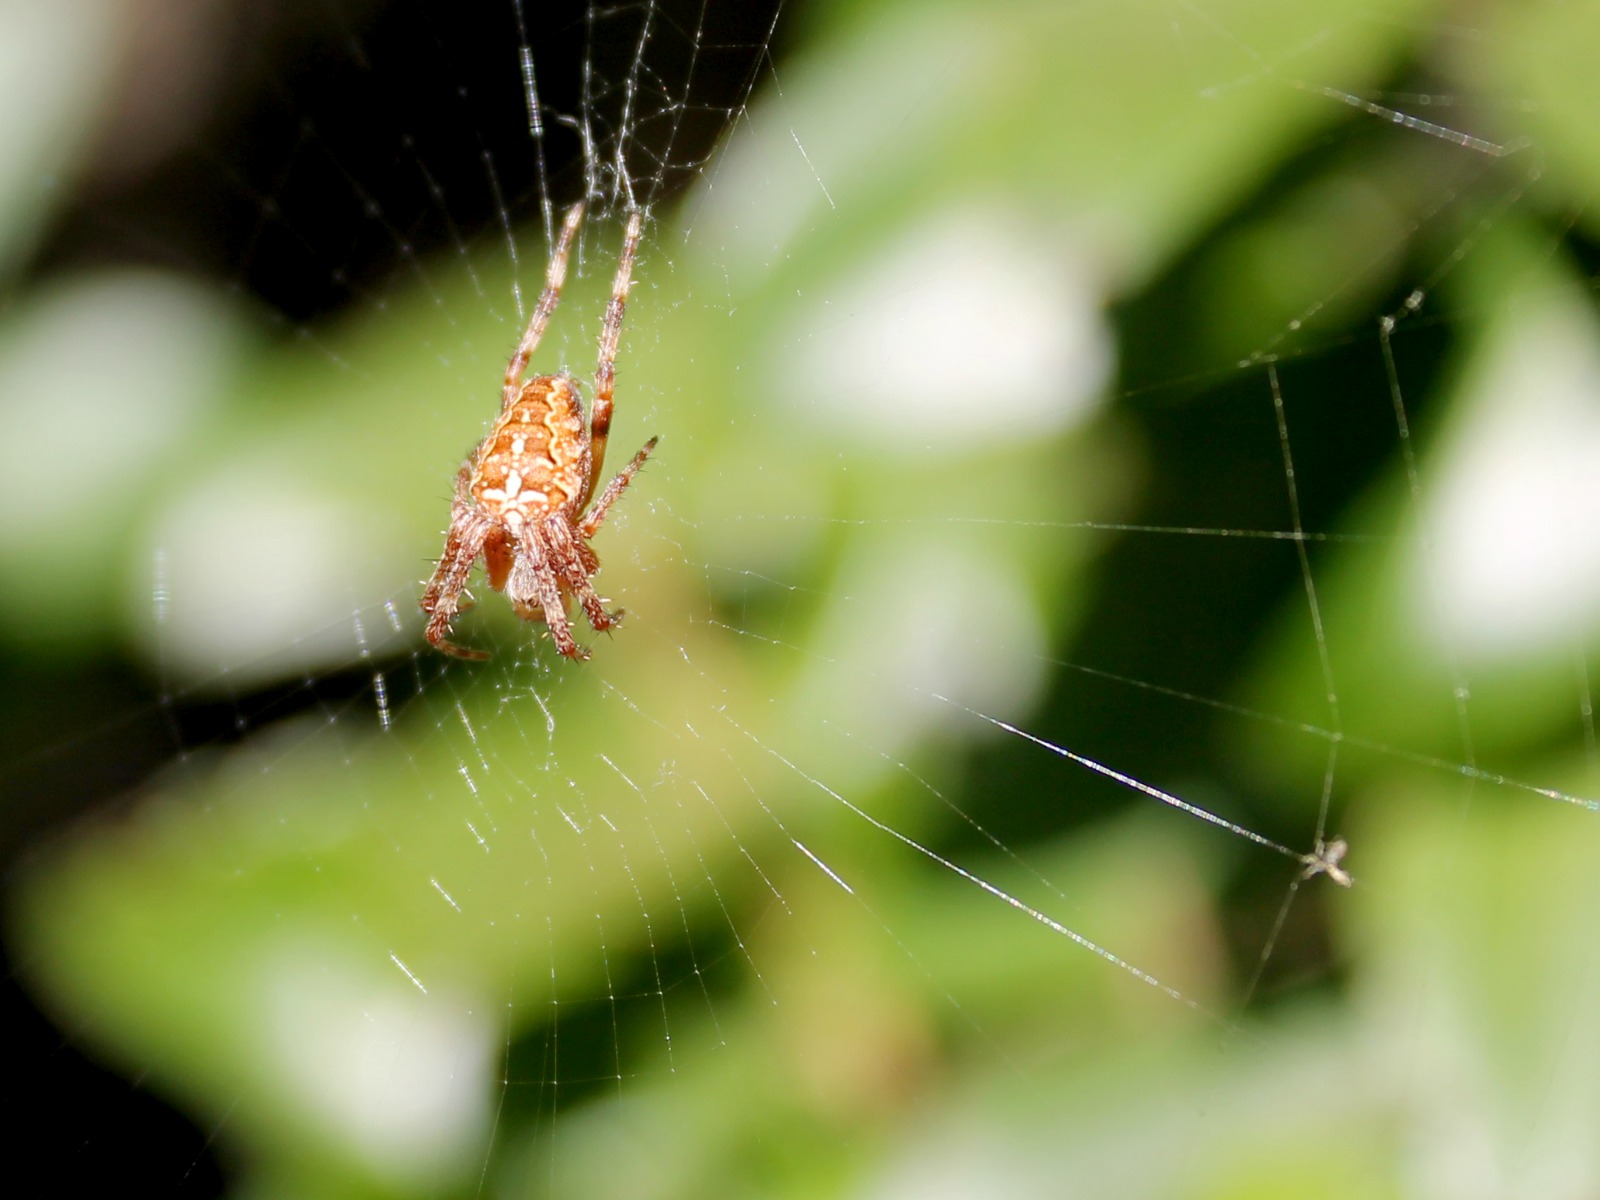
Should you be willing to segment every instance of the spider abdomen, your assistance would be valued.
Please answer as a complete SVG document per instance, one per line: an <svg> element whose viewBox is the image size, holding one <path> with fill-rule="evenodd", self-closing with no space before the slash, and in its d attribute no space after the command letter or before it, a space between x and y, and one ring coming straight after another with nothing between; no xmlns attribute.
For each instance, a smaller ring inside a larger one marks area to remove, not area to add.
<svg viewBox="0 0 1600 1200"><path fill-rule="evenodd" d="M517 400L501 414L478 450L469 487L477 505L510 524L532 521L573 504L583 494L591 460L577 385L567 376L537 376L524 386Z"/></svg>

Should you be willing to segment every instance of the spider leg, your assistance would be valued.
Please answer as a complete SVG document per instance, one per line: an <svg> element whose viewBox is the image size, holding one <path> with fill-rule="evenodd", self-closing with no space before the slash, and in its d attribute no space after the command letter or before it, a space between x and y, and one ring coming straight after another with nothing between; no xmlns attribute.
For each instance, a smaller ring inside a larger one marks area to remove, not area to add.
<svg viewBox="0 0 1600 1200"><path fill-rule="evenodd" d="M607 630L620 623L623 612L607 612L590 579L593 570L598 567L598 561L590 552L587 564L569 518L559 511L545 520L546 539L550 547L551 563L560 579L578 599L591 627L598 632Z"/></svg>
<svg viewBox="0 0 1600 1200"><path fill-rule="evenodd" d="M451 518L453 526L463 521L463 515L471 512L473 503L470 491L470 482L472 469L470 460L463 464L456 477L454 498L452 502ZM475 601L469 592L463 588L456 602L455 615L459 615L475 607ZM490 547L490 542L486 539L483 551L486 555Z"/></svg>
<svg viewBox="0 0 1600 1200"><path fill-rule="evenodd" d="M580 202L568 208L547 268L545 286L537 301L527 327L516 350L509 361L503 386L502 411L515 402L521 391L522 376L545 331L558 303L565 278L571 245L584 215L584 204Z"/></svg>
<svg viewBox="0 0 1600 1200"><path fill-rule="evenodd" d="M632 268L642 235L642 214L635 210L629 216L610 301L606 308L600 342L599 359L595 377L595 397L590 420L590 440L591 464L584 493L577 507L581 509L588 504L602 471L613 411L615 365L631 280Z"/></svg>
<svg viewBox="0 0 1600 1200"><path fill-rule="evenodd" d="M636 454L629 464L613 479L577 525L577 533L585 540L592 539L604 520L609 509L631 482L657 444L658 438L652 437Z"/></svg>
<svg viewBox="0 0 1600 1200"><path fill-rule="evenodd" d="M420 607L429 618L426 628L426 638L437 650L466 659L487 660L488 654L459 646L449 641L450 626L454 616L468 606L460 602L466 580L483 547L484 542L494 527L491 522L458 508L454 514L441 559L421 598Z"/></svg>
<svg viewBox="0 0 1600 1200"><path fill-rule="evenodd" d="M587 649L578 645L573 637L566 611L566 603L540 530L533 527L523 527L519 543L519 559L513 570L510 588L514 604L520 609L532 608L531 601L536 599L558 650L565 657L581 660L590 657Z"/></svg>

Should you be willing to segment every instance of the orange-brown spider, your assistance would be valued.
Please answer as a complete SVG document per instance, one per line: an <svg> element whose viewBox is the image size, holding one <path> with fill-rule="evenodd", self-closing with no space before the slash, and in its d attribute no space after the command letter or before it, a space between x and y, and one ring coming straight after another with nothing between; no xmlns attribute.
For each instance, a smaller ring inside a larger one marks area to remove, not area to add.
<svg viewBox="0 0 1600 1200"><path fill-rule="evenodd" d="M481 554L491 588L505 592L519 618L545 621L560 654L577 660L590 656L574 639L566 611L575 595L593 629L604 632L620 622L623 611L609 612L590 582L600 562L588 543L658 441L652 437L590 506L602 468L613 410L614 366L643 218L631 213L601 334L594 402L586 428L578 382L566 373L535 376L524 385L521 379L559 301L571 245L584 215L582 203L568 209L548 265L545 286L505 374L500 414L487 436L459 471L443 555L421 598L428 641L437 649L462 658L485 659L487 654L451 643L451 620L472 603L462 599L467 577Z"/></svg>

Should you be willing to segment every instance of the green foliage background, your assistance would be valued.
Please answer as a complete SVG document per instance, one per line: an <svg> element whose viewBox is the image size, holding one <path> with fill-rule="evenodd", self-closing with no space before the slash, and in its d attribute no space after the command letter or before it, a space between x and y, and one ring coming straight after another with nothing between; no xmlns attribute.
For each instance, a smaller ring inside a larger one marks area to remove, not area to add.
<svg viewBox="0 0 1600 1200"><path fill-rule="evenodd" d="M372 632L374 664L427 682L382 730L363 701L211 751L146 787L126 812L55 839L10 880L8 939L39 996L77 1037L223 1132L245 1195L586 1195L1583 1196L1600 1189L1600 1026L1595 1019L1596 880L1595 765L1581 664L1596 630L1495 655L1428 636L1426 502L1467 434L1505 399L1506 357L1556 326L1599 346L1586 267L1600 157L1594 70L1600 23L1594 4L1019 3L1003 7L877 0L796 7L782 94L763 88L699 191L656 213L626 346L614 446L664 439L601 548L630 625L586 667L553 662L486 603L471 618L500 651L489 668L447 667ZM513 287L502 247L431 265L433 284L317 331L318 347L267 342L255 319L159 277L15 287L0 337L0 396L18 447L48 440L34 418L95 303L149 324L118 366L154 435L119 461L114 506L36 519L38 493L9 493L0 560L11 607L7 651L44 669L64 657L171 649L185 629L150 626L150 567L177 520L247 488L338 513L333 546L356 580L328 611L408 609L419 564L435 554L453 443L504 358L504 328L460 319ZM1046 261L1091 262L1120 343L1112 406L1060 435L932 446L913 428L883 445L768 400L773 347L901 230L965 205L1003 213ZM1169 811L951 705L896 723L878 710L905 677L885 575L928 549L987 567L1044 616L1049 660L995 701L1007 720L1307 852L1326 785L1357 886L1305 880L1277 938L1271 934L1303 864ZM58 98L25 121L58 129L12 150L30 181L83 140L100 64L74 44ZM1296 543L1105 528L1291 529L1267 356L1275 360L1305 526L1324 637L1315 638ZM1389 90L1453 97L1497 155L1391 122L1358 102ZM321 671L351 648L306 640L263 662L166 665L198 688ZM933 849L1182 993L1154 989L918 853L895 833ZM364 1094L415 1095L413 1116L384 1122L321 1065L365 1063ZM19 262L49 207L21 185L5 208L9 260ZM608 273L596 267L570 285L563 313L598 313ZM1396 432L1396 389L1415 438Z"/></svg>

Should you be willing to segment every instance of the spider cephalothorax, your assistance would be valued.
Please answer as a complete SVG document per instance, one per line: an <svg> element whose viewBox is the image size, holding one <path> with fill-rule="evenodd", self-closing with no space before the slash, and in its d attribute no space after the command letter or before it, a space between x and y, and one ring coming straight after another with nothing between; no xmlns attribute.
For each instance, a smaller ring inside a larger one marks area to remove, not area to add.
<svg viewBox="0 0 1600 1200"><path fill-rule="evenodd" d="M561 655L586 659L589 652L574 641L567 613L568 601L575 596L594 630L608 630L621 620L622 611L607 612L591 581L600 564L588 542L657 443L652 437L597 498L593 494L603 463L613 408L614 363L642 224L640 213L631 213L601 336L593 406L586 425L578 383L567 374L539 375L524 384L521 379L560 298L570 248L584 213L581 203L568 210L547 270L546 284L505 374L501 411L488 435L458 473L444 552L422 598L427 640L439 650L464 658L481 659L488 656L449 641L452 618L471 604L462 600L467 577L481 554L491 588L505 591L519 617L546 622Z"/></svg>

